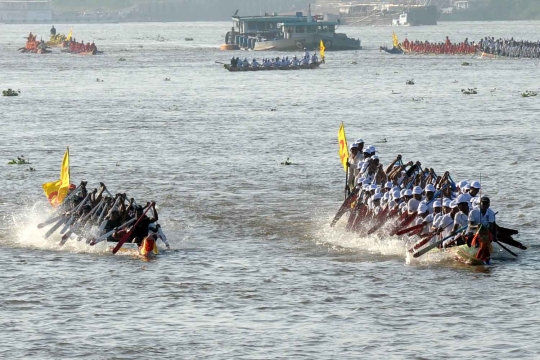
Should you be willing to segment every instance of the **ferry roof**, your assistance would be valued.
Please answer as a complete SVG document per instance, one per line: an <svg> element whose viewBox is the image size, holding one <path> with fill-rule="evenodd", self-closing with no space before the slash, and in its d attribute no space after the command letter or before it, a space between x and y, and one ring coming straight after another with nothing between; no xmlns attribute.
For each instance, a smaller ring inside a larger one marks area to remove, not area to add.
<svg viewBox="0 0 540 360"><path fill-rule="evenodd" d="M233 16L234 21L235 20L241 21L258 22L266 22L270 21L275 22L292 22L302 18L292 15L287 16L281 15L283 16L245 16L247 17Z"/></svg>
<svg viewBox="0 0 540 360"><path fill-rule="evenodd" d="M317 21L309 22L305 21L303 22L285 22L282 24L289 26L305 26L309 25L320 26L338 25L342 25L338 22L324 21Z"/></svg>

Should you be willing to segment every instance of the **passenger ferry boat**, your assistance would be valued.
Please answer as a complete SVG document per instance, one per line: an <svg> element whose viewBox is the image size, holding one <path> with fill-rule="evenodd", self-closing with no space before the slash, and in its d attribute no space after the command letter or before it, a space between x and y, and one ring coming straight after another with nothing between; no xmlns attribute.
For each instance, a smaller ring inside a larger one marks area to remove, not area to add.
<svg viewBox="0 0 540 360"><path fill-rule="evenodd" d="M43 22L47 22L52 20L52 5L51 0L35 0L31 1L11 0L0 0L0 23Z"/></svg>
<svg viewBox="0 0 540 360"><path fill-rule="evenodd" d="M262 50L297 51L305 48L310 50L319 49L320 42L323 41L326 50L357 50L362 49L360 40L349 38L344 34L336 33L336 28L340 25L340 21L319 21L314 19L309 11L306 17L300 11L294 15L285 16L276 14L269 16L233 16L233 28L226 34L225 43L221 46L221 50L237 50L241 49L258 51Z"/></svg>

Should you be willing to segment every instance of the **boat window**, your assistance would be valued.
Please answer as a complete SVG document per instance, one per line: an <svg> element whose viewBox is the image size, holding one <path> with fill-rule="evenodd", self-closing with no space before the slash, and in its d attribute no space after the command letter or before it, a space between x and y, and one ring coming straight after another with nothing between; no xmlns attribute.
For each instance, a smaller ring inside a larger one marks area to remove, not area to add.
<svg viewBox="0 0 540 360"><path fill-rule="evenodd" d="M335 25L329 25L328 28L329 32L331 32L331 33L335 32Z"/></svg>
<svg viewBox="0 0 540 360"><path fill-rule="evenodd" d="M247 23L248 25L248 30L254 30L258 27L256 27L256 23L252 22Z"/></svg>
<svg viewBox="0 0 540 360"><path fill-rule="evenodd" d="M265 23L257 23L257 30L260 31L264 31L265 29Z"/></svg>
<svg viewBox="0 0 540 360"><path fill-rule="evenodd" d="M328 30L327 26L319 26L319 32L324 33L328 32Z"/></svg>
<svg viewBox="0 0 540 360"><path fill-rule="evenodd" d="M314 33L316 32L316 28L318 27L314 26L307 26L307 32L310 33Z"/></svg>
<svg viewBox="0 0 540 360"><path fill-rule="evenodd" d="M287 29L287 33L294 33L294 27L292 26L288 26Z"/></svg>
<svg viewBox="0 0 540 360"><path fill-rule="evenodd" d="M305 33L305 26L296 26L296 33Z"/></svg>

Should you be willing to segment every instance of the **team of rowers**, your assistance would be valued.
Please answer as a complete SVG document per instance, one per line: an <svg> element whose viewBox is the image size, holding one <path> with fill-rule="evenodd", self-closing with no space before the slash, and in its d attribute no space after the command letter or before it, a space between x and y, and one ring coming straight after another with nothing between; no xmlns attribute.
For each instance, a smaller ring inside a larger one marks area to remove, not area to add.
<svg viewBox="0 0 540 360"><path fill-rule="evenodd" d="M79 42L78 43L74 37L73 39L68 41L64 41L63 47L69 49L69 52L74 53L94 53L98 51L97 47L94 42L90 43L88 41L85 45L84 41Z"/></svg>
<svg viewBox="0 0 540 360"><path fill-rule="evenodd" d="M158 222L158 215L155 202L147 203L146 206L138 205L133 198L128 200L126 194L120 194L112 195L103 183L100 183L100 190L95 189L90 192L86 189L87 182L83 182L77 187L72 183L69 188L69 193L61 207L60 212L64 213L63 217L70 218L70 231L63 236L64 243L73 232L81 238L86 236L88 244L93 245L102 241L119 242L125 235L128 242L137 244L140 248L145 246L146 242L152 240L151 252L156 242L159 238L165 243L166 247L170 248L166 238ZM150 209L152 213L152 218L145 215Z"/></svg>
<svg viewBox="0 0 540 360"><path fill-rule="evenodd" d="M39 50L46 50L46 45L45 41L41 40L37 41L37 35L32 34L32 32L30 32L26 39L27 39L25 46L26 53L27 52L36 52Z"/></svg>
<svg viewBox="0 0 540 360"><path fill-rule="evenodd" d="M410 41L406 39L398 46L407 52L437 54L473 54L480 52L504 57L523 58L540 58L540 41L517 41L512 38L508 39L496 39L493 37L486 37L477 43L473 42L469 42L467 37L463 42L455 44L451 42L447 35L445 42L435 43L431 43L427 41Z"/></svg>
<svg viewBox="0 0 540 360"><path fill-rule="evenodd" d="M427 41L414 41L410 42L407 38L402 42L401 46L405 51L410 52L422 53L441 54L474 54L477 48L474 43L469 43L468 38L467 38L462 42L455 44L451 42L447 35L445 42L435 43L431 43Z"/></svg>
<svg viewBox="0 0 540 360"><path fill-rule="evenodd" d="M447 171L443 176L438 176L432 168L423 169L420 162L412 162L404 163L400 154L385 169L376 153L376 147L365 145L363 139L358 139L350 148L346 190L349 194L332 225L346 212L350 211L347 229L351 231L372 233L384 227L392 235L419 235L422 240L415 249L424 245L433 239L446 239L440 243L440 247L448 247L466 244L470 247L479 247L477 258L489 264L492 241L498 241L523 249L527 248L511 237L518 232L500 227L496 223L495 213L490 207L490 199L486 196L480 196L481 184L477 181L462 181L456 184Z"/></svg>
<svg viewBox="0 0 540 360"><path fill-rule="evenodd" d="M310 56L309 52L306 48L304 56L301 59L295 56L290 61L289 57L278 58L280 57L272 58L263 58L260 63L255 59L250 63L246 57L243 61L237 57L233 57L230 63L231 67L245 68L252 67L250 68L267 67L284 67L306 65L313 64L317 64L319 60L316 53Z"/></svg>
<svg viewBox="0 0 540 360"><path fill-rule="evenodd" d="M479 41L478 47L480 51L490 54L504 57L523 58L540 58L540 41L517 41L513 38L507 39L496 39L493 37L486 37Z"/></svg>

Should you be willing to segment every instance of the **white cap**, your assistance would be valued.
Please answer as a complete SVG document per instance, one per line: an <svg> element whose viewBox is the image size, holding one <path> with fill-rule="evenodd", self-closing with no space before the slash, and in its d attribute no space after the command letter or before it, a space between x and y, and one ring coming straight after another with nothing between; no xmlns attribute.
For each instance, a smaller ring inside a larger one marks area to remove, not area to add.
<svg viewBox="0 0 540 360"><path fill-rule="evenodd" d="M374 153L376 152L376 148L374 146L370 146L367 148L367 152Z"/></svg>
<svg viewBox="0 0 540 360"><path fill-rule="evenodd" d="M406 190L405 192L405 196L412 196L413 195L411 190Z"/></svg>
<svg viewBox="0 0 540 360"><path fill-rule="evenodd" d="M358 184L356 185L362 184L364 180L363 178L358 178L356 183Z"/></svg>
<svg viewBox="0 0 540 360"><path fill-rule="evenodd" d="M383 198L383 199L388 200L390 198L390 194L391 193L388 192L384 193Z"/></svg>
<svg viewBox="0 0 540 360"><path fill-rule="evenodd" d="M390 190L393 192L402 190L398 187L396 186L395 186Z"/></svg>
<svg viewBox="0 0 540 360"><path fill-rule="evenodd" d="M364 140L362 139L357 139L356 142L358 144L364 144Z"/></svg>
<svg viewBox="0 0 540 360"><path fill-rule="evenodd" d="M457 203L455 199L454 201L451 201L450 205L450 209L451 207L452 209L457 207Z"/></svg>
<svg viewBox="0 0 540 360"><path fill-rule="evenodd" d="M464 194L462 194L458 196L456 200L455 199L456 204L465 203L469 202L468 201L468 197Z"/></svg>
<svg viewBox="0 0 540 360"><path fill-rule="evenodd" d="M473 181L471 185L470 183L470 187L472 188L481 189L481 185L480 182L476 181L474 181L474 183Z"/></svg>
<svg viewBox="0 0 540 360"><path fill-rule="evenodd" d="M445 199L443 205L445 207L451 207L451 205L452 201L449 199Z"/></svg>
<svg viewBox="0 0 540 360"><path fill-rule="evenodd" d="M395 200L399 199L401 195L399 191L394 191L393 194L393 199Z"/></svg>
<svg viewBox="0 0 540 360"><path fill-rule="evenodd" d="M428 211L427 206L424 204L420 204L418 208L418 214L422 214Z"/></svg>
<svg viewBox="0 0 540 360"><path fill-rule="evenodd" d="M380 200L382 198L382 194L378 193L376 193L373 197L373 201L378 200Z"/></svg>
<svg viewBox="0 0 540 360"><path fill-rule="evenodd" d="M466 190L470 190L471 187L468 183L461 189Z"/></svg>
<svg viewBox="0 0 540 360"><path fill-rule="evenodd" d="M391 189L393 185L393 183L389 181L389 182L386 183L385 186L386 189Z"/></svg>
<svg viewBox="0 0 540 360"><path fill-rule="evenodd" d="M469 183L466 181L461 181L458 185L460 188L461 189L466 185Z"/></svg>
<svg viewBox="0 0 540 360"><path fill-rule="evenodd" d="M371 186L370 184L370 190L376 190L378 186L376 184L372 184Z"/></svg>
<svg viewBox="0 0 540 360"><path fill-rule="evenodd" d="M419 195L421 195L423 191L421 187L419 186L415 186L413 189L412 194Z"/></svg>
<svg viewBox="0 0 540 360"><path fill-rule="evenodd" d="M425 191L428 192L435 192L436 190L434 186L435 185L429 184L425 187Z"/></svg>
<svg viewBox="0 0 540 360"><path fill-rule="evenodd" d="M381 188L379 187L378 186L375 190L375 194L381 193Z"/></svg>
<svg viewBox="0 0 540 360"><path fill-rule="evenodd" d="M350 149L357 148L358 146L358 144L356 143L352 143L354 144L350 145Z"/></svg>
<svg viewBox="0 0 540 360"><path fill-rule="evenodd" d="M435 200L437 201L434 201L433 206L434 208L439 207L441 207L441 202L439 200Z"/></svg>

